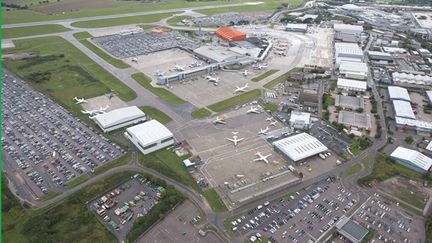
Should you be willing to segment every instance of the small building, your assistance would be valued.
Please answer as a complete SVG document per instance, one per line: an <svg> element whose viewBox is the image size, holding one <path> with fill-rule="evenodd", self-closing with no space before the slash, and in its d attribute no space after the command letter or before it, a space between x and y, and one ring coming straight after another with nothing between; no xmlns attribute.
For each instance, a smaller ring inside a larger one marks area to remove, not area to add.
<svg viewBox="0 0 432 243"><path fill-rule="evenodd" d="M289 122L292 127L299 129L309 129L311 124L311 114L306 112L296 111L291 111L290 119Z"/></svg>
<svg viewBox="0 0 432 243"><path fill-rule="evenodd" d="M388 86L389 98L392 100L401 100L409 102L411 102L411 100L408 92L407 89L401 87L395 86Z"/></svg>
<svg viewBox="0 0 432 243"><path fill-rule="evenodd" d="M344 108L344 109L348 109L355 110L360 108L364 109L364 99L360 97L353 96L349 96L341 95L337 94L335 97L335 106L338 107L338 106Z"/></svg>
<svg viewBox="0 0 432 243"><path fill-rule="evenodd" d="M329 149L316 138L306 133L301 133L273 142L273 145L276 150L281 153L289 159L296 162L297 161L316 155L320 153L328 150Z"/></svg>
<svg viewBox="0 0 432 243"><path fill-rule="evenodd" d="M432 159L415 150L409 149L399 146L394 150L390 156L390 158L397 162L410 168L420 172L425 173L429 171L432 165Z"/></svg>
<svg viewBox="0 0 432 243"><path fill-rule="evenodd" d="M409 102L402 100L392 100L395 113L395 117L397 117L409 119L416 119L415 115L411 106L410 102Z"/></svg>
<svg viewBox="0 0 432 243"><path fill-rule="evenodd" d="M432 90L428 90L427 92L426 90L426 95L429 101L429 104L432 105Z"/></svg>
<svg viewBox="0 0 432 243"><path fill-rule="evenodd" d="M105 133L127 126L135 124L146 121L146 117L145 113L141 111L138 107L134 106L129 106L131 107L126 107L117 109L107 112L103 114L96 115L93 119L96 123Z"/></svg>
<svg viewBox="0 0 432 243"><path fill-rule="evenodd" d="M369 232L368 230L355 221L343 215L336 225L337 232L344 237L349 240L349 242L355 243L359 243L363 241L363 240Z"/></svg>
<svg viewBox="0 0 432 243"><path fill-rule="evenodd" d="M308 29L308 25L306 24L300 24L288 23L285 27L285 29L286 31L299 32L305 33L307 30Z"/></svg>
<svg viewBox="0 0 432 243"><path fill-rule="evenodd" d="M232 27L223 27L216 30L215 34L219 37L227 41L238 41L246 39L246 34Z"/></svg>
<svg viewBox="0 0 432 243"><path fill-rule="evenodd" d="M367 82L363 81L354 80L350 79L338 78L337 83L337 88L342 89L349 91L352 91L365 92L367 88Z"/></svg>
<svg viewBox="0 0 432 243"><path fill-rule="evenodd" d="M338 117L338 123L346 125L350 127L355 127L368 130L371 128L371 119L370 114L362 114L354 112L342 111L340 111Z"/></svg>
<svg viewBox="0 0 432 243"><path fill-rule="evenodd" d="M162 124L156 120L152 120L126 129L125 135L143 154L147 154L169 146L174 144L174 138L172 133Z"/></svg>

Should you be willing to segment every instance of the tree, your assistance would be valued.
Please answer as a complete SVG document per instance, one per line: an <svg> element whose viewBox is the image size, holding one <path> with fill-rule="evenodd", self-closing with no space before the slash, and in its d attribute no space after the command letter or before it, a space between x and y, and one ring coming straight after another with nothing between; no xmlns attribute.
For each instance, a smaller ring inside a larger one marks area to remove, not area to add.
<svg viewBox="0 0 432 243"><path fill-rule="evenodd" d="M412 136L408 136L403 140L408 144L412 144L414 140Z"/></svg>
<svg viewBox="0 0 432 243"><path fill-rule="evenodd" d="M356 111L357 113L361 113L365 110L362 108L357 108Z"/></svg>

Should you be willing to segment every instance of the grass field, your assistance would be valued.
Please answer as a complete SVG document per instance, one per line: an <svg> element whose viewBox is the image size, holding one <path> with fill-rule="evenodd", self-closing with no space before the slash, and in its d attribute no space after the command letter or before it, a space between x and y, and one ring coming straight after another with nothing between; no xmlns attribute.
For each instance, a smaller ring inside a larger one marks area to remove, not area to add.
<svg viewBox="0 0 432 243"><path fill-rule="evenodd" d="M370 156L366 156L362 161L363 165L366 167L368 167L372 161Z"/></svg>
<svg viewBox="0 0 432 243"><path fill-rule="evenodd" d="M62 194L62 192L49 192L48 194L44 195L41 197L40 198L41 201L46 201L56 197Z"/></svg>
<svg viewBox="0 0 432 243"><path fill-rule="evenodd" d="M85 28L101 28L105 27L123 25L134 24L151 23L161 21L159 20L172 16L173 14L177 14L181 12L174 12L172 13L164 13L145 15L116 18L96 20L82 21L75 22L70 25L74 27Z"/></svg>
<svg viewBox="0 0 432 243"><path fill-rule="evenodd" d="M32 26L24 27L8 28L2 29L2 38L5 39L22 37L29 36L48 34L55 33L64 32L70 30L70 29L64 27L64 26L56 24L46 24L48 25Z"/></svg>
<svg viewBox="0 0 432 243"><path fill-rule="evenodd" d="M362 168L360 164L358 163L357 163L353 165L349 168L348 168L347 172L349 176L350 175L356 174L360 172Z"/></svg>
<svg viewBox="0 0 432 243"><path fill-rule="evenodd" d="M112 65L118 68L122 69L129 68L130 66L122 61L111 56L88 40L86 39L93 37L87 32L79 32L74 34L74 37L81 43L93 52L106 61Z"/></svg>
<svg viewBox="0 0 432 243"><path fill-rule="evenodd" d="M151 79L144 74L142 73L136 73L132 75L132 79L133 78L145 88L154 94L162 99L167 101L173 104L182 104L186 102L187 101L185 101L174 94L163 88L155 87L150 84L151 80Z"/></svg>
<svg viewBox="0 0 432 243"><path fill-rule="evenodd" d="M87 174L84 174L80 176L76 178L75 178L67 183L65 184L65 188L68 189L74 188L75 187L87 181L89 178Z"/></svg>
<svg viewBox="0 0 432 243"><path fill-rule="evenodd" d="M282 83L288 80L293 72L297 72L301 69L297 68L294 68L289 71L276 78L269 82L264 85L265 88L270 89L277 85L277 84Z"/></svg>
<svg viewBox="0 0 432 243"><path fill-rule="evenodd" d="M270 70L269 70L251 79L251 81L256 82L258 82L266 78L279 71L279 69L272 69Z"/></svg>
<svg viewBox="0 0 432 243"><path fill-rule="evenodd" d="M99 167L94 170L94 174L97 175L104 173L104 172L116 167L120 166L125 165L130 162L131 158L131 152L129 152L117 159L107 163Z"/></svg>
<svg viewBox="0 0 432 243"><path fill-rule="evenodd" d="M399 187L398 190L391 193L392 194L403 201L404 201L420 209L422 209L424 208L426 204L424 196L420 193L416 192L413 192L405 188L403 188Z"/></svg>
<svg viewBox="0 0 432 243"><path fill-rule="evenodd" d="M37 10L16 10L6 11L6 7L2 12L3 18L3 24L8 24L25 22L29 22L75 18L108 15L129 13L150 11L194 7L215 5L228 4L236 4L251 1L249 0L232 0L228 2L223 0L211 1L196 1L174 0L166 0L164 1L156 1L152 3L135 1L125 1L120 3L116 2L115 6L103 3L94 8L81 8L79 2L77 5L72 11L66 9L60 14L51 14ZM266 0L265 4L253 6L246 6L242 8L232 7L227 7L211 11L207 9L207 13L225 12L232 11L262 11L276 8L282 3L278 0ZM59 2L52 1L48 4L56 4L61 11L62 4L69 4L74 1L80 2L76 0L63 0ZM290 1L284 1L290 3L290 7L294 7L302 2L302 0L288 0ZM39 2L35 1L35 5Z"/></svg>
<svg viewBox="0 0 432 243"><path fill-rule="evenodd" d="M75 114L81 118L87 118L81 115L80 106L75 104L73 97L77 96L87 98L98 96L108 93L113 89L117 92L120 98L126 101L136 98L136 93L119 80L93 61L67 41L60 37L42 37L15 41L16 48L7 51L9 52L37 52L41 56L29 59L3 62L4 66L17 75L25 80L31 85L57 102L67 108L75 112Z"/></svg>
<svg viewBox="0 0 432 243"><path fill-rule="evenodd" d="M184 165L182 161L190 156L177 157L175 153L171 151L163 149L152 153L147 155L139 154L138 161L145 166L153 169L191 188L200 193L206 198L213 210L219 212L227 210L225 206L215 191L211 189L204 192L198 185L187 169Z"/></svg>
<svg viewBox="0 0 432 243"><path fill-rule="evenodd" d="M117 242L116 238L110 233L107 229L87 208L86 203L89 200L111 188L111 187L129 179L133 172L126 172L113 175L87 187L68 197L60 202L42 209L34 210L27 209L18 204L15 198L12 196L5 183L1 184L3 192L2 197L3 211L2 218L3 242L10 242L18 243L35 242Z"/></svg>
<svg viewBox="0 0 432 243"><path fill-rule="evenodd" d="M278 105L274 103L270 102L266 102L268 103L262 103L263 106L265 110L269 110L273 112L278 110Z"/></svg>
<svg viewBox="0 0 432 243"><path fill-rule="evenodd" d="M161 111L153 107L149 106L142 106L138 107L147 115L149 115L149 116L163 124L166 124L173 120L167 115Z"/></svg>
<svg viewBox="0 0 432 243"><path fill-rule="evenodd" d="M261 94L261 90L257 89L256 89L249 91L242 94L225 100L208 106L209 109L215 112L219 112L233 107L240 104L243 104L256 98L260 96Z"/></svg>
<svg viewBox="0 0 432 243"><path fill-rule="evenodd" d="M208 109L204 108L199 108L201 109L198 109L192 112L192 114L191 114L193 118L198 119L207 117L211 115L212 113Z"/></svg>
<svg viewBox="0 0 432 243"><path fill-rule="evenodd" d="M181 24L177 24L183 20L191 18L191 16L187 16L183 15L181 16L175 16L171 18L167 21L168 24L172 26L185 26Z"/></svg>

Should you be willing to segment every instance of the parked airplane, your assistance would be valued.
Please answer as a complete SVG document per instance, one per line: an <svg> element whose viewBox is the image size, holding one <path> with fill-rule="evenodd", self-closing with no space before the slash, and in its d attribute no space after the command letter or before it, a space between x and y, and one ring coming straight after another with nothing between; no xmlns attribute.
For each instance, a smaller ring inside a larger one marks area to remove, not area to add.
<svg viewBox="0 0 432 243"><path fill-rule="evenodd" d="M269 130L269 127L264 128L266 129L259 129L261 130L257 133L260 134L266 135Z"/></svg>
<svg viewBox="0 0 432 243"><path fill-rule="evenodd" d="M269 154L265 156L264 156L259 152L258 151L255 155L260 157L254 160L255 161L263 161L268 164L269 162L267 158L271 156L271 154Z"/></svg>
<svg viewBox="0 0 432 243"><path fill-rule="evenodd" d="M259 64L253 67L256 69L261 70L268 67L268 65L266 64Z"/></svg>
<svg viewBox="0 0 432 243"><path fill-rule="evenodd" d="M251 107L247 112L247 114L252 113L259 114L260 113L258 108L256 107L251 106Z"/></svg>
<svg viewBox="0 0 432 243"><path fill-rule="evenodd" d="M245 91L248 87L248 83L245 84L245 85L241 87L237 86L236 85L236 90L235 88L234 93L241 92L245 92Z"/></svg>
<svg viewBox="0 0 432 243"><path fill-rule="evenodd" d="M76 102L76 104L87 103L87 102L88 101L83 98L79 98L75 97L73 98Z"/></svg>
<svg viewBox="0 0 432 243"><path fill-rule="evenodd" d="M269 121L272 122L273 121L273 117L269 117L265 119L267 120L265 121Z"/></svg>
<svg viewBox="0 0 432 243"><path fill-rule="evenodd" d="M164 72L162 72L159 70L158 69L155 73L155 75L159 77L164 75Z"/></svg>
<svg viewBox="0 0 432 243"><path fill-rule="evenodd" d="M236 174L236 176L235 174L236 178L240 179L244 177L244 175L240 174Z"/></svg>
<svg viewBox="0 0 432 243"><path fill-rule="evenodd" d="M234 143L234 146L237 146L238 142L242 141L244 138L238 138L238 136L236 134L239 132L233 132L233 137L232 139L228 138L225 138L228 140Z"/></svg>
<svg viewBox="0 0 432 243"><path fill-rule="evenodd" d="M216 78L211 76L207 76L206 78L209 82L213 82L214 85L217 86L219 82L219 78Z"/></svg>
<svg viewBox="0 0 432 243"><path fill-rule="evenodd" d="M98 110L91 110L89 111L85 110L80 111L84 114L86 114L90 116L94 116L94 115L98 114Z"/></svg>
<svg viewBox="0 0 432 243"><path fill-rule="evenodd" d="M213 124L226 124L224 117L217 116L216 118L217 119L213 121Z"/></svg>
<svg viewBox="0 0 432 243"><path fill-rule="evenodd" d="M278 121L273 121L271 122L270 123L271 126L276 126L277 122Z"/></svg>
<svg viewBox="0 0 432 243"><path fill-rule="evenodd" d="M185 68L177 64L175 64L174 69L177 71L185 71Z"/></svg>

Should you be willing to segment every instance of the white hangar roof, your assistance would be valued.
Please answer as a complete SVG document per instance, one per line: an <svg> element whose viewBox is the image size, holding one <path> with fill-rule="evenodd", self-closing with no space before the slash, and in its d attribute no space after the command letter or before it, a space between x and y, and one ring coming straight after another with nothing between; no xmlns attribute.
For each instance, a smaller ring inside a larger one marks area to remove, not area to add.
<svg viewBox="0 0 432 243"><path fill-rule="evenodd" d="M354 89L358 89L365 90L367 89L367 83L364 81L353 80L351 79L338 78L337 83L338 88L339 86L346 87Z"/></svg>
<svg viewBox="0 0 432 243"><path fill-rule="evenodd" d="M303 133L295 135L277 141L272 143L276 147L287 156L294 161L298 161L328 150L328 148L324 145L316 138L306 133Z"/></svg>
<svg viewBox="0 0 432 243"><path fill-rule="evenodd" d="M415 150L409 149L399 146L394 150L390 156L396 159L408 161L412 163L414 165L426 171L428 171L432 165L432 159Z"/></svg>
<svg viewBox="0 0 432 243"><path fill-rule="evenodd" d="M368 68L366 63L362 62L353 62L341 60L339 68L340 72L352 72L368 74Z"/></svg>
<svg viewBox="0 0 432 243"><path fill-rule="evenodd" d="M399 117L411 119L416 119L415 115L412 109L410 102L405 101L401 100L393 100L393 104L396 115L396 117Z"/></svg>
<svg viewBox="0 0 432 243"><path fill-rule="evenodd" d="M110 127L113 126L133 120L140 118L145 116L145 113L141 111L138 107L134 106L129 106L131 107L126 107L117 109L101 114L95 116L94 119L98 124L104 128Z"/></svg>
<svg viewBox="0 0 432 243"><path fill-rule="evenodd" d="M310 124L310 120L311 114L306 112L296 111L292 110L294 111L291 111L290 122L294 123L297 122L302 122L306 124Z"/></svg>
<svg viewBox="0 0 432 243"><path fill-rule="evenodd" d="M390 99L394 100L392 99L404 100L410 102L411 100L408 92L407 89L401 87L395 86L388 86L388 90L390 98Z"/></svg>
<svg viewBox="0 0 432 243"><path fill-rule="evenodd" d="M126 129L126 130L129 134L133 136L133 139L137 139L140 144L144 146L154 143L167 138L173 137L173 135L169 130L169 129L162 124L156 120L151 120L140 124Z"/></svg>
<svg viewBox="0 0 432 243"><path fill-rule="evenodd" d="M355 33L359 33L363 32L363 27L361 25L357 25L341 24L334 24L334 30L338 32L346 32Z"/></svg>

